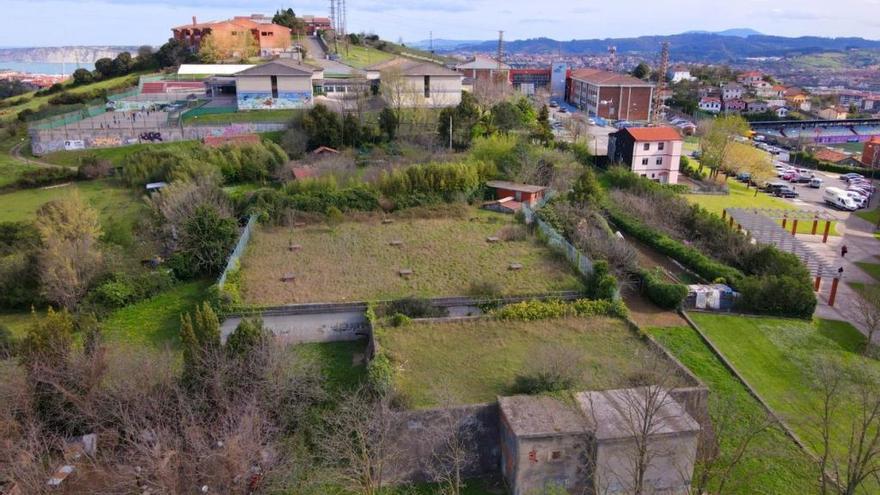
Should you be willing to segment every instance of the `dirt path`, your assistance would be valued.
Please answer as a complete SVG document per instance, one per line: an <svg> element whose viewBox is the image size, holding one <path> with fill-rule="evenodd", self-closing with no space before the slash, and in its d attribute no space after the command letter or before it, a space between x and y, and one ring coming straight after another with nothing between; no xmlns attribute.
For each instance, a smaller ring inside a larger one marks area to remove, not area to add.
<svg viewBox="0 0 880 495"><path fill-rule="evenodd" d="M45 168L62 168L75 169L75 167L68 167L46 162L36 159L23 156L21 152L21 148L25 142L19 142L10 149L10 156L19 161L27 165Z"/></svg>

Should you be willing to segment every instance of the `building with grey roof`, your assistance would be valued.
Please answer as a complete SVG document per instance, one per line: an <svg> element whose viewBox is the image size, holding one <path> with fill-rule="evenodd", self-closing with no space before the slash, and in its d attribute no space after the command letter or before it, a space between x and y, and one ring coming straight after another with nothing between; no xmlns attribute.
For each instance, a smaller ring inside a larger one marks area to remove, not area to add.
<svg viewBox="0 0 880 495"><path fill-rule="evenodd" d="M298 109L310 107L313 103L313 82L323 80L323 70L318 67L287 59L277 59L270 62L245 69L235 74L236 100L239 111L283 109Z"/></svg>

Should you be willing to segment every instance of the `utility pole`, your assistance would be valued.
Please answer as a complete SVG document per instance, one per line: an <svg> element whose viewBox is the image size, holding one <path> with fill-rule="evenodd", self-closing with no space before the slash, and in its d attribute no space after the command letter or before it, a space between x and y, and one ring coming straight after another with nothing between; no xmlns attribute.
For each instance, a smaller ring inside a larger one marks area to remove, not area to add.
<svg viewBox="0 0 880 495"><path fill-rule="evenodd" d="M343 36L347 35L347 11L346 0L341 0L341 24L340 29Z"/></svg>
<svg viewBox="0 0 880 495"><path fill-rule="evenodd" d="M432 55L434 54L433 41L433 32L431 31L429 31L429 50Z"/></svg>
<svg viewBox="0 0 880 495"><path fill-rule="evenodd" d="M339 30L336 22L336 11L335 6L337 0L330 0L330 13L329 15L331 23L331 26L335 32Z"/></svg>

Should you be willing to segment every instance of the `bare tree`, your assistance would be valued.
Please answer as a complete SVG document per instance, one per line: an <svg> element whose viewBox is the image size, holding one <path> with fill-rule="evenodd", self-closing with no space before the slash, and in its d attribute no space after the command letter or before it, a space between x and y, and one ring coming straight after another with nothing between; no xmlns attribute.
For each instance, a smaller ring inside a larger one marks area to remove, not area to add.
<svg viewBox="0 0 880 495"><path fill-rule="evenodd" d="M880 287L871 285L866 285L857 292L856 305L856 321L865 329L867 340L863 351L865 355L871 355L876 346L874 342L875 335L880 328Z"/></svg>
<svg viewBox="0 0 880 495"><path fill-rule="evenodd" d="M437 420L439 427L428 441L435 446L428 468L434 482L440 485L440 495L460 495L461 491L465 486L464 477L468 466L472 465L477 460L478 442L481 426L477 423L469 419L467 410L456 406L448 385L444 384L437 395L442 398Z"/></svg>
<svg viewBox="0 0 880 495"><path fill-rule="evenodd" d="M346 489L365 495L375 495L380 492L386 481L386 473L396 460L399 454L394 447L393 428L394 420L389 397L385 395L378 396L372 391L366 388L361 388L343 396L335 413L327 417L319 436L324 459L330 460L334 476Z"/></svg>

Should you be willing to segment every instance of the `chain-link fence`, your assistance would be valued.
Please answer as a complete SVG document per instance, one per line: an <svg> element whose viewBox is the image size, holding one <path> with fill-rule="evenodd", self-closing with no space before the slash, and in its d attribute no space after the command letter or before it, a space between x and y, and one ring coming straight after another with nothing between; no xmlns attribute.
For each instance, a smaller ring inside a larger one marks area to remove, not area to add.
<svg viewBox="0 0 880 495"><path fill-rule="evenodd" d="M562 253L571 264L577 269L579 273L585 277L591 276L593 272L593 262L590 258L583 254L550 225L539 218L534 210L523 204L522 209L527 224L535 224L538 230L550 247ZM543 202L538 204L546 203L547 197Z"/></svg>
<svg viewBox="0 0 880 495"><path fill-rule="evenodd" d="M257 214L252 214L249 218L247 223L242 231L241 235L232 253L229 257L225 268L218 280L218 287L222 290L227 278L229 272L239 266L241 256L243 255L257 221Z"/></svg>

